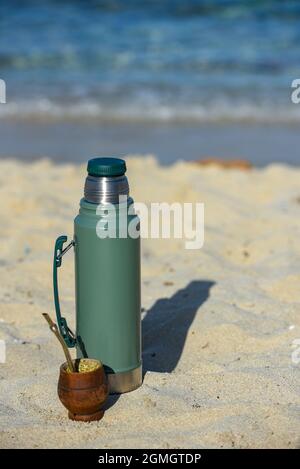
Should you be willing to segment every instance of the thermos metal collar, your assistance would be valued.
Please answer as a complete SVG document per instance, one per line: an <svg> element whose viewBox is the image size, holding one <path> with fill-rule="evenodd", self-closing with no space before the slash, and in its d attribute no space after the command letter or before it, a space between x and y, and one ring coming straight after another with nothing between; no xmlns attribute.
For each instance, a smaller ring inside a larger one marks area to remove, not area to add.
<svg viewBox="0 0 300 469"><path fill-rule="evenodd" d="M97 177L88 175L86 179L84 190L84 199L89 202L93 203L102 204L108 203L115 204L119 204L119 196L129 196L129 188L128 181L125 175L117 177Z"/></svg>

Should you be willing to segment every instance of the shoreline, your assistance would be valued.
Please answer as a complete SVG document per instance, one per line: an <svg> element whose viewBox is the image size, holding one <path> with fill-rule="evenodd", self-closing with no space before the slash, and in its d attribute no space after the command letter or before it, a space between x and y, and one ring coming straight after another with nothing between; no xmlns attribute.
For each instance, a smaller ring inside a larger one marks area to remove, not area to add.
<svg viewBox="0 0 300 469"><path fill-rule="evenodd" d="M10 121L0 120L0 138L1 144L0 159L4 159L6 155L15 157L23 161L32 161L46 156L58 163L83 163L89 156L108 155L114 155L123 157L129 154L156 154L161 165L169 165L179 160L197 160L217 157L224 160L235 159L242 159L248 161L257 167L263 167L271 163L280 163L299 166L300 162L298 153L299 139L298 127L294 126L246 124L241 125L231 124L207 124L203 125L157 124L147 125L135 123L127 124L101 124L93 121L79 122L64 121L60 122Z"/></svg>

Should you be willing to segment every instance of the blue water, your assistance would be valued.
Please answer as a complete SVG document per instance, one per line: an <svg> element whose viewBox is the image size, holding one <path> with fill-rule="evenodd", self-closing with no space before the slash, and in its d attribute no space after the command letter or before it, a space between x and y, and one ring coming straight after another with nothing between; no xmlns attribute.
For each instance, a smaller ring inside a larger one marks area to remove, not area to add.
<svg viewBox="0 0 300 469"><path fill-rule="evenodd" d="M245 1L207 0L106 0L101 1L83 0L37 0L0 2L0 77L7 82L7 104L0 106L0 117L7 119L23 118L66 119L97 119L102 121L173 122L217 122L221 121L246 122L273 122L300 123L300 105L291 104L291 80L300 77L300 2L289 0L251 0Z"/></svg>

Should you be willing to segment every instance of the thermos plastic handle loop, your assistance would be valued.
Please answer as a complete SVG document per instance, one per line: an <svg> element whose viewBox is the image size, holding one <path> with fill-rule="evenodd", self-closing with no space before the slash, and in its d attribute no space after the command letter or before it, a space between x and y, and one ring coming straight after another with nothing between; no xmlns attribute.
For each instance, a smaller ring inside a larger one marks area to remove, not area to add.
<svg viewBox="0 0 300 469"><path fill-rule="evenodd" d="M56 312L57 322L61 334L67 346L71 348L76 345L76 337L72 331L68 327L66 319L63 317L61 317L61 313L60 309L58 289L58 282L57 269L61 266L62 262L62 258L65 253L76 243L72 240L67 247L63 249L63 245L67 240L67 236L64 235L57 238L55 245L54 253L53 270L53 282L54 300Z"/></svg>

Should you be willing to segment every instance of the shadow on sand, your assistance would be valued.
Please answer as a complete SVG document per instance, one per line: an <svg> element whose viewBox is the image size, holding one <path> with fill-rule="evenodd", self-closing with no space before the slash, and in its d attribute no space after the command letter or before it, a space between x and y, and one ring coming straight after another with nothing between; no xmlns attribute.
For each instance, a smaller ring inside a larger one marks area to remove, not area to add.
<svg viewBox="0 0 300 469"><path fill-rule="evenodd" d="M174 370L180 359L186 339L187 334L190 327L200 306L208 299L211 289L215 282L206 280L195 280L190 283L183 289L179 290L170 298L164 298L156 301L143 320L142 325L143 363L143 374L145 375L147 371L164 372L170 373Z"/></svg>

